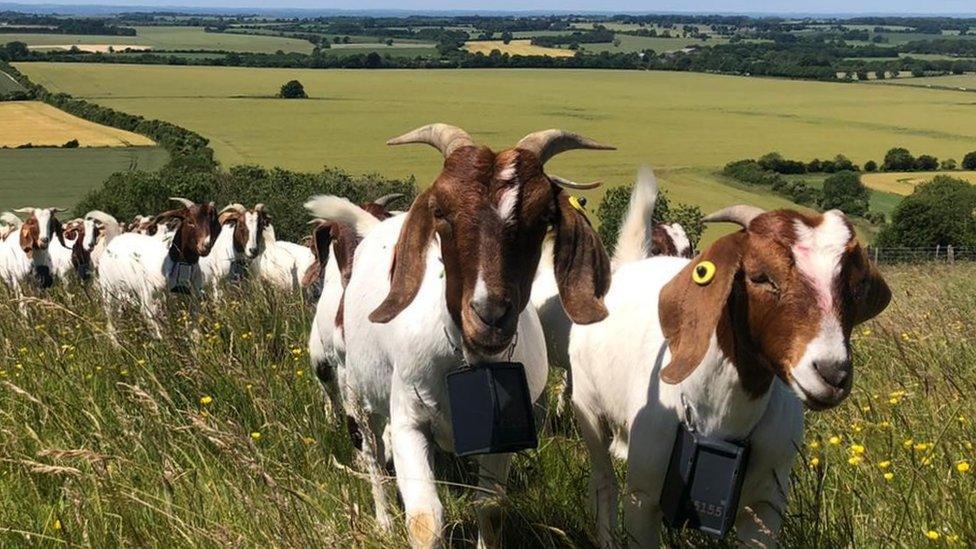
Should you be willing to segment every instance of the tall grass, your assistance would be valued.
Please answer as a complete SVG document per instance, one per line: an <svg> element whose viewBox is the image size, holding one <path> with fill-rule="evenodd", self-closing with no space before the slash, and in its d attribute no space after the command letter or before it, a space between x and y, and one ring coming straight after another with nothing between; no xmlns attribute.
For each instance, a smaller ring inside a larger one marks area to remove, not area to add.
<svg viewBox="0 0 976 549"><path fill-rule="evenodd" d="M135 314L125 313L119 321L123 346L115 349L103 336L104 316L94 295L75 285L30 299L28 318L21 315L7 293L0 297L0 546L119 546L404 546L403 531L382 535L374 528L368 484L359 473L343 425L327 418L321 394L304 352L311 314L298 299L249 285L231 289L223 302L191 303L182 298L168 299L167 338L153 341ZM857 378L852 398L836 411L808 415L806 447L794 470L794 488L783 537L789 546L972 544L976 542L976 396L976 321L976 267L898 268L886 272L897 296L887 312L856 332ZM519 455L513 470L509 498L505 501L507 546L592 546L595 536L587 511L585 451L571 421L565 421L540 442L540 450ZM470 464L443 456L438 459L450 539L454 545L467 545L477 535ZM668 539L677 545L705 542L698 536L672 534Z"/></svg>

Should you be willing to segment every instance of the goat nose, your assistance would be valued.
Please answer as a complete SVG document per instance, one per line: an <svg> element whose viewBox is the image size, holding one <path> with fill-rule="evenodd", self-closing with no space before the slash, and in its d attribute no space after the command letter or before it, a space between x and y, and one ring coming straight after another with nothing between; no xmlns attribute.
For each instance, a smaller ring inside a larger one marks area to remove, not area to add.
<svg viewBox="0 0 976 549"><path fill-rule="evenodd" d="M249 248L247 251L249 256L256 256L258 252L257 248Z"/></svg>
<svg viewBox="0 0 976 549"><path fill-rule="evenodd" d="M846 383L851 375L852 371L852 366L849 359L843 360L823 361L814 362L813 367L822 378L828 383L836 387L843 387Z"/></svg>
<svg viewBox="0 0 976 549"><path fill-rule="evenodd" d="M472 309L482 322L489 326L496 327L503 325L511 315L513 308L510 300L506 298L484 298L486 299L472 300L470 305Z"/></svg>

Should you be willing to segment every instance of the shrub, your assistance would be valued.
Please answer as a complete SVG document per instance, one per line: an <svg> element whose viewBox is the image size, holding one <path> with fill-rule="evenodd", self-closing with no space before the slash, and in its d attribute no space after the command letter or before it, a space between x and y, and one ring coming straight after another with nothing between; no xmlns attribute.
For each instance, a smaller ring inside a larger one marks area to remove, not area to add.
<svg viewBox="0 0 976 549"><path fill-rule="evenodd" d="M883 163L883 171L912 171L915 166L915 159L907 149L903 148L892 148L885 155Z"/></svg>
<svg viewBox="0 0 976 549"><path fill-rule="evenodd" d="M874 225L884 225L887 219L885 214L883 212L873 211L868 211L863 217L870 223Z"/></svg>
<svg viewBox="0 0 976 549"><path fill-rule="evenodd" d="M949 158L950 159L943 160L940 164L940 169L949 171L957 169L958 165L955 159Z"/></svg>
<svg viewBox="0 0 976 549"><path fill-rule="evenodd" d="M976 170L976 151L972 151L974 152L967 153L964 157L961 165L963 169L968 170Z"/></svg>
<svg viewBox="0 0 976 549"><path fill-rule="evenodd" d="M915 169L921 171L933 171L938 169L939 165L938 159L931 155L922 154L915 160Z"/></svg>
<svg viewBox="0 0 976 549"><path fill-rule="evenodd" d="M872 160L870 160L866 162L864 166L864 170L868 172L873 172L877 171L878 167L877 163Z"/></svg>
<svg viewBox="0 0 976 549"><path fill-rule="evenodd" d="M807 165L802 162L783 158L779 153L772 152L765 155L758 160L758 164L765 170L771 171L782 174L802 174L807 172Z"/></svg>
<svg viewBox="0 0 976 549"><path fill-rule="evenodd" d="M632 190L632 185L611 188L607 190L597 210L597 217L600 223L598 232L608 252L612 255L615 247L621 224L627 211ZM704 229L703 214L697 206L678 204L673 205L665 192L661 192L658 197L653 216L655 221L670 223L680 223L685 230L693 248L697 247Z"/></svg>
<svg viewBox="0 0 976 549"><path fill-rule="evenodd" d="M76 139L72 139L62 145L62 148L78 148L80 145L79 141Z"/></svg>
<svg viewBox="0 0 976 549"><path fill-rule="evenodd" d="M732 162L726 165L723 170L723 174L739 181L755 185L772 185L782 178L777 174L766 171L762 167L756 160L741 160Z"/></svg>
<svg viewBox="0 0 976 549"><path fill-rule="evenodd" d="M281 87L278 97L286 99L304 99L308 97L302 84L296 80L291 80Z"/></svg>
<svg viewBox="0 0 976 549"><path fill-rule="evenodd" d="M860 177L856 172L848 171L843 171L828 177L824 182L820 204L823 210L838 209L849 215L861 216L868 212L870 192L860 181Z"/></svg>
<svg viewBox="0 0 976 549"><path fill-rule="evenodd" d="M976 187L961 179L942 175L916 187L913 193L902 200L892 214L891 223L883 228L876 240L877 246L932 247L937 246L976 246L976 219L972 216L976 206Z"/></svg>

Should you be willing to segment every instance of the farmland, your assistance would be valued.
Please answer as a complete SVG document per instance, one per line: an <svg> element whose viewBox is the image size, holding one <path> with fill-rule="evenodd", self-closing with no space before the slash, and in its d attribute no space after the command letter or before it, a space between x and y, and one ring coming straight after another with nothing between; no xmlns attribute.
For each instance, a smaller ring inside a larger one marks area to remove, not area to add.
<svg viewBox="0 0 976 549"><path fill-rule="evenodd" d="M118 317L123 346L109 346L104 339L105 318L99 306L77 287L31 302L32 317L23 317L0 286L0 330L7 342L0 350L0 541L2 546L56 545L128 546L150 541L163 547L188 545L382 547L405 546L402 526L385 536L374 529L368 483L359 475L344 426L325 415L321 391L304 354L310 319L302 301L250 286L229 289L226 302L202 301L188 315L182 299L171 299L164 340L147 339L134 313ZM931 533L962 548L976 543L976 444L973 425L976 406L976 267L886 268L895 299L886 313L856 330L853 340L856 376L852 397L835 411L806 414L805 444L793 472L793 492L785 519L784 544L789 547L884 546L925 547ZM587 546L595 542L594 524L587 514L585 447L570 419L541 439L540 449L519 455L512 472L510 498L504 502L506 547ZM471 478L457 461L438 457L448 536L457 544L472 543L476 527ZM704 544L704 537L669 535L669 547Z"/></svg>
<svg viewBox="0 0 976 549"><path fill-rule="evenodd" d="M136 169L152 171L161 168L169 158L166 151L158 147L114 147L69 149L49 148L0 150L0 211L26 205L27 196L35 206L48 206L71 207L89 190L98 186L112 173Z"/></svg>
<svg viewBox="0 0 976 549"><path fill-rule="evenodd" d="M534 129L560 126L617 144L618 152L565 154L553 161L552 172L583 180L602 180L611 185L630 183L637 165L648 162L659 168L668 189L672 178L695 183L674 185L674 199L697 204L706 210L729 204L729 188L713 175L729 160L753 157L775 150L795 159L830 158L841 152L860 164L869 159L879 160L892 145L959 159L976 143L972 101L967 93L908 88L849 85L665 72L569 71L354 71L132 66L32 63L18 65L28 76L54 91L64 91L123 111L174 122L209 137L220 161L227 165L250 163L313 171L325 165L340 166L354 173L378 172L401 179L415 173L422 185L432 179L440 165L432 154L422 148L389 149L382 144L397 133L437 119L458 124L494 147L507 146ZM270 98L283 82L299 78L312 99L288 103ZM761 191L734 189L737 199L769 207L788 204ZM899 117L881 116L887 112L899 112Z"/></svg>
<svg viewBox="0 0 976 549"><path fill-rule="evenodd" d="M136 27L137 36L62 35L54 34L0 34L0 41L5 42L21 41L31 46L47 46L83 44L112 44L118 51L128 45L137 45L159 50L218 50L240 52L272 53L277 51L310 53L313 47L308 41L286 37L205 32L202 27L153 26L149 27Z"/></svg>
<svg viewBox="0 0 976 549"><path fill-rule="evenodd" d="M866 174L862 176L862 182L871 189L903 196L910 194L918 184L929 181L938 175L942 174L966 180L976 185L976 172L965 172L955 171L953 172L893 172Z"/></svg>
<svg viewBox="0 0 976 549"><path fill-rule="evenodd" d="M502 53L506 53L510 55L541 55L557 57L567 57L576 54L573 51L566 49L544 47L532 45L530 40L524 39L520 40L516 39L507 44L500 40L476 41L470 41L465 43L465 49L473 53L478 53L489 54L494 50L498 50Z"/></svg>
<svg viewBox="0 0 976 549"><path fill-rule="evenodd" d="M10 93L11 92L22 91L23 87L17 82L3 71L0 71L0 94Z"/></svg>
<svg viewBox="0 0 976 549"><path fill-rule="evenodd" d="M31 101L0 103L0 125L4 130L0 135L0 147L16 147L27 144L35 146L60 146L71 140L77 140L81 147L153 146L154 142L145 136L93 123L64 112L44 103Z"/></svg>

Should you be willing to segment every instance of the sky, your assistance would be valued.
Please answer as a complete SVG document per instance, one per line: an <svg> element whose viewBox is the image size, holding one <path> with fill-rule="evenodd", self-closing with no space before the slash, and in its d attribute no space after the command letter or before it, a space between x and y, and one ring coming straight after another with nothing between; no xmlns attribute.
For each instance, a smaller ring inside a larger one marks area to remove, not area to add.
<svg viewBox="0 0 976 549"><path fill-rule="evenodd" d="M922 3L917 0L819 0L815 2L802 2L787 0L328 0L286 0L270 2L265 0L13 0L20 4L36 5L40 4L75 5L178 7L224 7L278 9L297 8L319 10L374 10L451 11L455 10L491 12L504 11L534 11L667 12L746 13L822 14L931 14L976 15L976 0L930 0Z"/></svg>

